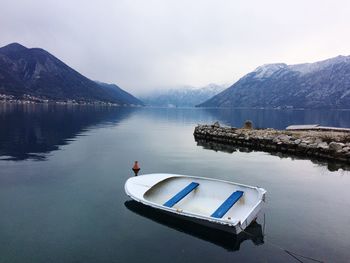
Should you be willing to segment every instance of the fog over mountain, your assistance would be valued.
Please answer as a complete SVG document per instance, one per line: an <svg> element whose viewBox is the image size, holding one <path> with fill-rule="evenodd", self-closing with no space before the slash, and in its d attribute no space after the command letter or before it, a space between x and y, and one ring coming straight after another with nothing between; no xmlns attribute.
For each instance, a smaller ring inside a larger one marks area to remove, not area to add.
<svg viewBox="0 0 350 263"><path fill-rule="evenodd" d="M114 0L94 1L79 0L67 1L37 0L33 1L13 0L2 0L0 22L0 47L12 42L18 42L28 46L39 46L55 55L88 78L117 84L134 95L164 87L177 87L187 85L198 87L204 86L209 83L231 83L260 65L280 61L292 64L311 62L349 53L350 39L349 29L350 25L350 1L346 0L300 0L288 1L268 0L264 1L188 0L167 1L161 0L143 1L145 0L119 1Z"/></svg>
<svg viewBox="0 0 350 263"><path fill-rule="evenodd" d="M240 107L289 108L313 108L346 109L350 109L350 56L337 56L337 57L313 63L309 63L293 65L288 65L283 63L263 65L244 76L230 87L207 101L198 105L200 107Z"/></svg>
<svg viewBox="0 0 350 263"><path fill-rule="evenodd" d="M141 96L142 101L148 106L165 107L193 107L198 104L203 102L222 91L228 86L226 85L210 84L206 86L201 88L188 87L184 87L176 89L162 90L154 91L145 95Z"/></svg>

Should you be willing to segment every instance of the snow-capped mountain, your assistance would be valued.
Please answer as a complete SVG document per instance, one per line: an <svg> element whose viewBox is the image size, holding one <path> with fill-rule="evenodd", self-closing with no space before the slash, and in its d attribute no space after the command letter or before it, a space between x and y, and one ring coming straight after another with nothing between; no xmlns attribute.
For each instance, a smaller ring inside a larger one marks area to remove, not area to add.
<svg viewBox="0 0 350 263"><path fill-rule="evenodd" d="M214 84L210 84L202 88L186 87L182 87L177 89L163 90L154 91L149 94L142 96L140 96L142 101L148 106L165 107L193 107L198 104L203 102L224 90L228 86Z"/></svg>
<svg viewBox="0 0 350 263"><path fill-rule="evenodd" d="M227 89L198 106L201 107L246 107L250 108L254 107L273 108L309 108L350 109L350 56L339 56L337 57L314 63L309 63L293 65L288 65L283 63L263 65L243 77Z"/></svg>

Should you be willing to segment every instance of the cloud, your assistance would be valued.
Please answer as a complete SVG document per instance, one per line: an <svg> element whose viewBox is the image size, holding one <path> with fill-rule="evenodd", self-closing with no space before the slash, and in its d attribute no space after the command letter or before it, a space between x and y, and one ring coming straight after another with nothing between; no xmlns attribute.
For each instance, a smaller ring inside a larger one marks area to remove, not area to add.
<svg viewBox="0 0 350 263"><path fill-rule="evenodd" d="M296 63L316 61L341 54L345 55L349 54L350 38L348 31L350 24L350 1L344 1L301 0L289 1L266 0L262 1L215 1L155 0L143 1L139 0L67 1L38 0L34 1L22 0L0 0L2 11L0 18L0 44L5 45L12 42L18 42L30 47L41 47L49 51L80 72L92 79L115 83L127 90L137 94L151 89L184 85L199 86L214 82L219 83L232 82L261 64L277 62Z"/></svg>

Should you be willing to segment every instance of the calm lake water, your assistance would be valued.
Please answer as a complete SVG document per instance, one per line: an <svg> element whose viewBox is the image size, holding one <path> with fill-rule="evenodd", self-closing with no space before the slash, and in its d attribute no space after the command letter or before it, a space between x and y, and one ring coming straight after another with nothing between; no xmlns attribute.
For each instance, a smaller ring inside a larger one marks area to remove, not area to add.
<svg viewBox="0 0 350 263"><path fill-rule="evenodd" d="M187 262L299 262L280 248L284 248L294 253L328 262L350 262L350 173L347 168L324 162L305 160L259 152L222 151L197 144L192 135L196 123L211 123L217 120L226 125L240 126L248 118L259 128L273 127L282 128L292 124L317 124L345 127L350 127L350 111L240 110L117 108L0 105L0 262ZM142 173L165 172L218 178L263 187L268 191L266 206L256 222L243 234L236 236L223 234L170 217L131 201L124 192L124 183L132 174L131 168L135 160L139 161ZM314 262L293 254L302 262Z"/></svg>

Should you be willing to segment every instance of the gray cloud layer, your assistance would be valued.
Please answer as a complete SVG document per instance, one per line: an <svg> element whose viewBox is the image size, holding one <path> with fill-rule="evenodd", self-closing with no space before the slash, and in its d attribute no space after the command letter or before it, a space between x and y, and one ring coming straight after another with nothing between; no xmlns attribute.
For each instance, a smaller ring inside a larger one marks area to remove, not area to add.
<svg viewBox="0 0 350 263"><path fill-rule="evenodd" d="M0 0L1 11L0 22L0 46L6 45L11 42L18 42L30 47L42 47L85 75L92 79L115 83L127 90L139 94L150 89L183 85L201 86L211 82L220 83L230 83L261 64L279 62L294 63L311 62L342 54L346 55L350 54L350 1L345 0L325 1L319 0L295 1L267 0L263 1L181 0L174 1L166 0L107 0L97 1L77 0L73 1L33 0Z"/></svg>

